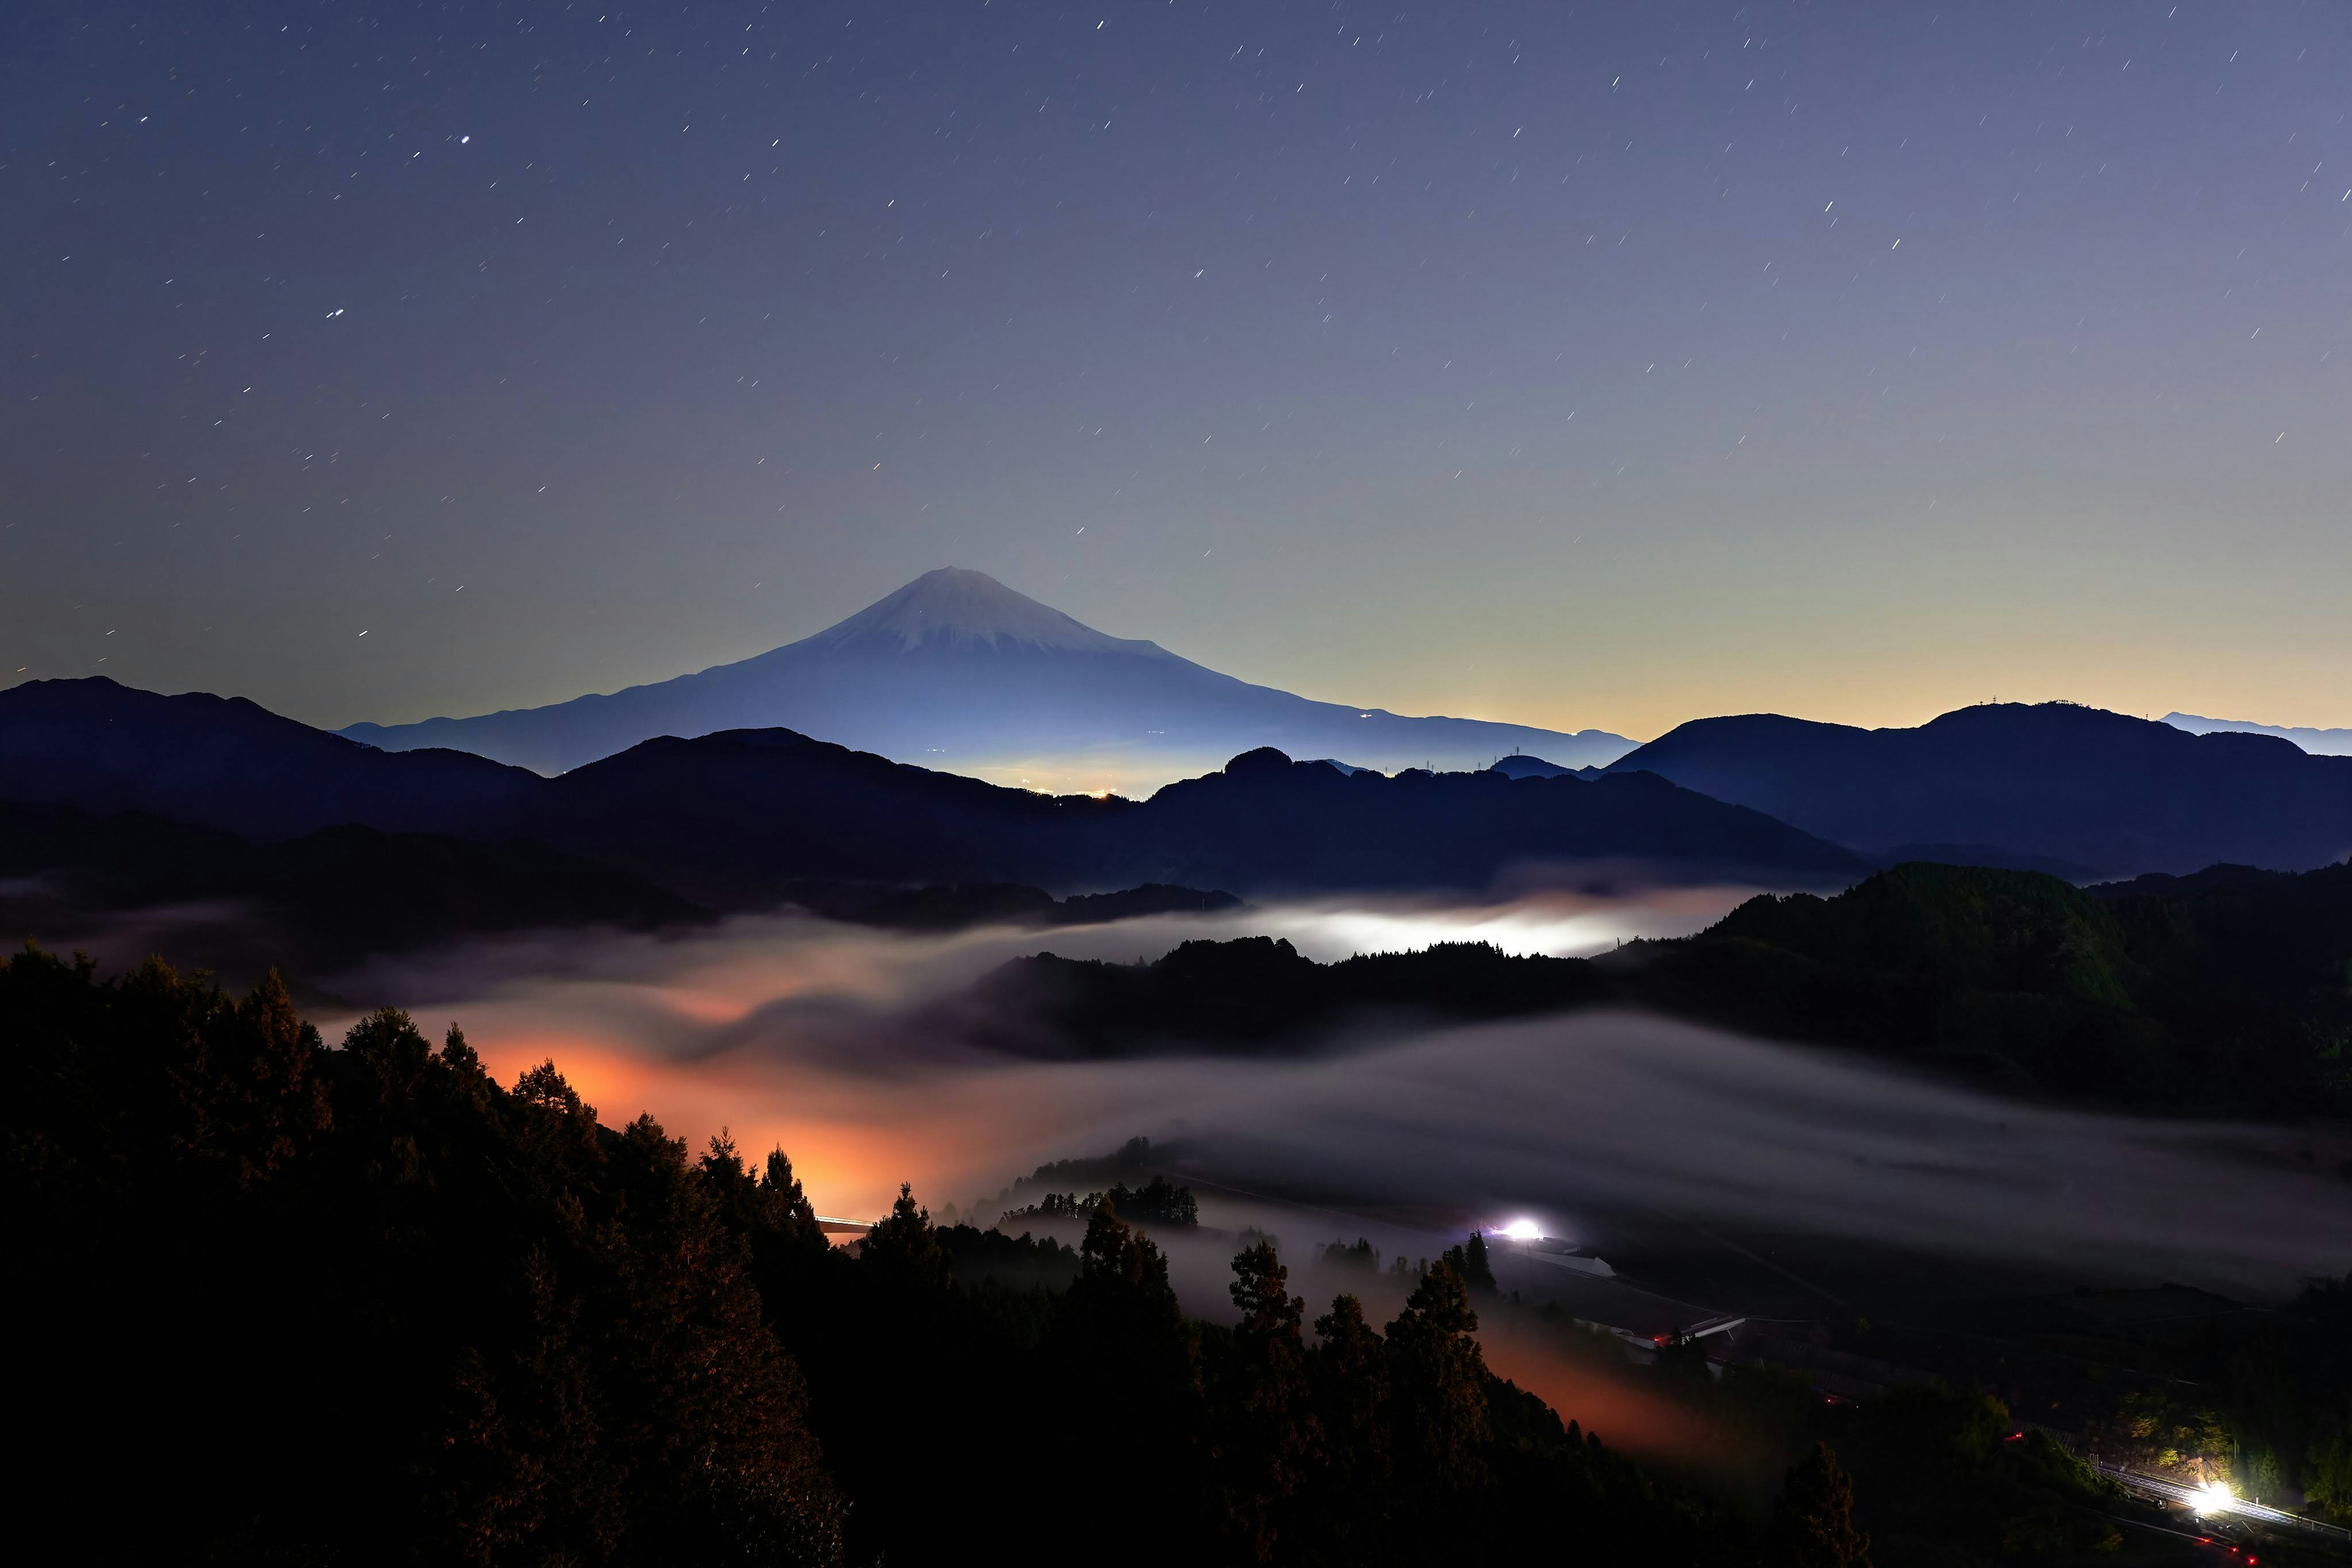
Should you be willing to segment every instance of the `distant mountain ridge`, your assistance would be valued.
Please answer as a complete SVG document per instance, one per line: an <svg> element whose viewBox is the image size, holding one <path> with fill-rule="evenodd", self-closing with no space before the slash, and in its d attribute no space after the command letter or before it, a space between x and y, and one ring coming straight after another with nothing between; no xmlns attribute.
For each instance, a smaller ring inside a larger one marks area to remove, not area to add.
<svg viewBox="0 0 2352 1568"><path fill-rule="evenodd" d="M276 841L341 823L481 840L523 838L626 871L707 909L772 907L811 878L902 884L1012 882L1081 893L1160 884L1253 893L1482 888L1522 868L1565 862L1638 862L1666 877L1749 875L1773 883L1842 884L1866 868L1850 853L1749 809L1717 802L1648 774L1514 780L1495 773L1356 774L1263 748L1137 803L1116 795L1048 795L905 764L778 728L658 738L552 778L452 751L388 752L299 725L246 702L200 695L162 697L94 677L0 689L0 800L108 814L131 811Z"/></svg>
<svg viewBox="0 0 2352 1568"><path fill-rule="evenodd" d="M340 825L260 845L225 831L136 813L100 816L65 805L0 803L0 930L15 941L32 935L53 947L105 935L121 912L159 910L178 959L257 979L268 965L283 966L295 980L346 966L369 953L394 952L499 931L583 926L646 930L708 920L709 912L633 874L525 840L478 841Z"/></svg>
<svg viewBox="0 0 2352 1568"><path fill-rule="evenodd" d="M1769 714L1690 721L1613 763L1608 772L1648 771L1711 797L1750 806L1804 830L1879 858L1917 858L1921 846L1980 864L2069 868L2076 879L2190 872L2221 861L2294 871L2328 866L2352 853L2352 758L2309 755L2280 738L2230 732L2194 735L2172 725L2065 703L1981 705L1945 714L1916 729L1868 730Z"/></svg>
<svg viewBox="0 0 2352 1568"><path fill-rule="evenodd" d="M1516 752L1497 759L1491 766L1490 771L1513 778L1536 777L1553 777L1579 773L1578 769L1560 765L1544 758Z"/></svg>
<svg viewBox="0 0 2352 1568"><path fill-rule="evenodd" d="M242 699L199 693L164 696L92 679L29 681L0 691L0 800L68 805L100 815L137 811L224 830L254 840L281 840L351 822L388 832L506 837L489 828L519 821L540 780L532 773L460 751L420 750L395 754L302 724Z"/></svg>
<svg viewBox="0 0 2352 1568"><path fill-rule="evenodd" d="M1401 715L1309 700L1213 671L1146 640L1112 637L974 571L947 567L929 573L837 625L761 656L663 681L543 707L399 725L353 724L339 733L394 752L431 746L467 751L551 775L664 734L689 738L731 729L788 728L921 765L1059 790L1115 789L1132 794L1213 769L1233 754L1270 744L1292 755L1334 755L1388 770L1425 763L1445 771L1475 769L1513 750L1535 750L1573 766L1614 761L1635 742L1598 730L1569 733L1486 721Z"/></svg>
<svg viewBox="0 0 2352 1568"><path fill-rule="evenodd" d="M2307 752L2317 755L2352 755L2352 729L2339 728L2331 729L2278 726L2200 716L2176 711L2167 714L2162 721L2193 734L2221 732L2260 734L2287 740Z"/></svg>

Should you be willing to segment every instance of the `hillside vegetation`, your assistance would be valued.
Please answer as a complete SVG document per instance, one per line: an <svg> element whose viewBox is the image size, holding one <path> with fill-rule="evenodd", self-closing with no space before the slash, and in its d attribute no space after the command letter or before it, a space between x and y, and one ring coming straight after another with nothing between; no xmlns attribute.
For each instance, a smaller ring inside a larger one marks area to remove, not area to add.
<svg viewBox="0 0 2352 1568"><path fill-rule="evenodd" d="M1460 1248L1420 1277L1402 1312L1377 1327L1351 1295L1309 1310L1271 1242L1245 1240L1234 1260L1234 1328L1187 1320L1155 1243L1100 1202L1078 1249L933 1223L908 1193L853 1256L829 1246L781 1150L754 1169L722 1133L698 1157L647 1117L608 1129L549 1063L499 1085L454 1027L437 1047L396 1011L372 1014L329 1050L271 979L240 1000L152 963L119 980L33 951L0 965L0 1108L23 1343L14 1406L40 1441L16 1463L21 1496L83 1499L120 1484L122 1448L135 1443L136 1492L107 1516L106 1557L189 1563L644 1564L950 1563L1005 1554L1134 1563L1380 1563L1523 1557L1571 1519L1600 1561L1748 1563L1750 1531L1719 1506L1625 1461L1485 1367L1470 1290L1484 1254Z"/></svg>
<svg viewBox="0 0 2352 1568"><path fill-rule="evenodd" d="M1106 1056L1193 1049L1253 1053L1319 1048L1417 1025L1521 1016L1598 1005L1640 1005L1775 1038L1852 1047L2013 1091L2131 1107L2284 1115L2352 1111L2352 864L2295 875L2229 868L2084 889L2042 873L1912 863L1876 875L1833 897L1760 895L1692 938L1633 942L1593 960L1507 954L1479 942L1318 963L1276 938L1189 942L1152 963L1123 964L1040 954L1004 965L973 988L951 1020L974 1038L1017 1052Z"/></svg>
<svg viewBox="0 0 2352 1568"><path fill-rule="evenodd" d="M2352 865L2293 875L2229 868L2084 890L2038 873L1916 863L1893 868L1833 897L1759 896L1690 940L1632 944L1602 963L1625 998L1777 1037L1854 1045L2058 1095L2127 1104L2292 1114L2352 1107Z"/></svg>

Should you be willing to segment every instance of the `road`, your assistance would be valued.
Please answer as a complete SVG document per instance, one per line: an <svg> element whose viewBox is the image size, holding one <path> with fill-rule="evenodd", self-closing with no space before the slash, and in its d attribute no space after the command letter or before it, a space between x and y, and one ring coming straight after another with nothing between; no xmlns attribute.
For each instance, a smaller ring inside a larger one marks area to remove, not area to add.
<svg viewBox="0 0 2352 1568"><path fill-rule="evenodd" d="M2190 1510L2203 1516L2239 1518L2312 1535L2339 1544L2352 1544L2352 1531L2252 1500L2146 1474L2105 1460L2092 1458L2087 1461L2098 1471L2140 1495Z"/></svg>

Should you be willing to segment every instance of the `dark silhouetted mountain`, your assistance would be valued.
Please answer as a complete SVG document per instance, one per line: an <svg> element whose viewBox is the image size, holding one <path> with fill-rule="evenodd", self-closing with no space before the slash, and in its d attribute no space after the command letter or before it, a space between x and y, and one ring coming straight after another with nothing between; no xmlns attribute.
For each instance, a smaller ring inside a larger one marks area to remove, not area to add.
<svg viewBox="0 0 2352 1568"><path fill-rule="evenodd" d="M1557 1010L1607 999L1607 987L1592 964L1579 959L1508 955L1486 943L1442 944L1416 952L1364 955L1325 965L1303 957L1286 942L1261 936L1227 941L1189 941L1156 962L1129 964L1065 959L1050 952L1012 961L982 979L950 1011L949 1026L977 1042L1020 1054L1122 1057L1156 1050L1305 1050L1346 1032L1382 1033L1429 1022L1497 1018Z"/></svg>
<svg viewBox="0 0 2352 1568"><path fill-rule="evenodd" d="M738 909L788 898L792 880L811 877L933 882L1013 881L1081 889L1160 884L1274 894L1343 889L1481 888L1517 868L1598 859L1650 861L1668 870L1768 872L1780 879L1838 881L1866 868L1853 856L1767 818L1645 777L1509 781L1494 774L1345 774L1328 765L1295 763L1271 749L1237 757L1224 771L1170 785L1148 800L1043 795L910 766L777 730L650 742L549 782L536 830L560 847L633 868L698 900Z"/></svg>
<svg viewBox="0 0 2352 1568"><path fill-rule="evenodd" d="M1759 896L1693 939L1630 944L1598 960L1624 997L1766 1035L1860 1046L2008 1086L2103 1101L2287 1115L2342 1112L2352 1100L2352 864L2288 874L2219 866L2188 878L2152 877L2086 889L2032 872L1913 863L1874 877L1832 898Z"/></svg>
<svg viewBox="0 0 2352 1568"><path fill-rule="evenodd" d="M522 836L635 872L696 903L724 910L773 906L811 880L956 884L1006 882L1086 892L1152 884L1253 891L1482 887L1510 871L1552 862L1643 860L1670 874L1763 874L1782 881L1838 881L1866 868L1850 854L1752 811L1726 805L1647 775L1512 780L1495 773L1355 773L1262 750L1138 803L1117 796L1046 795L904 764L782 730L726 731L692 740L662 737L551 779L446 752L389 753L314 731L249 705L206 698L159 699L100 682L61 682L0 691L0 798L107 812L131 809L258 837L292 836L335 821L489 840Z"/></svg>
<svg viewBox="0 0 2352 1568"><path fill-rule="evenodd" d="M1509 779L1494 772L1346 775L1325 764L1297 763L1265 748L1234 758L1222 772L1171 784L1157 793L1121 830L1112 860L1125 879L1234 888L1250 893L1343 889L1483 887L1517 869L1593 860L1642 861L1662 870L1705 868L1713 874L1754 872L1782 879L1843 881L1864 868L1850 853L1751 810L1727 805L1651 775L1623 773L1590 782L1573 777Z"/></svg>
<svg viewBox="0 0 2352 1568"><path fill-rule="evenodd" d="M541 708L391 726L353 724L341 733L386 748L452 747L551 773L572 769L658 736L695 737L726 730L786 727L910 763L1067 789L1117 788L1132 794L1211 767L1241 751L1270 744L1295 755L1340 754L1388 767L1427 763L1455 768L1482 766L1496 754L1526 746L1580 763L1608 763L1633 743L1596 730L1571 734L1475 720L1410 717L1309 700L1222 675L1146 641L1110 637L971 570L934 570L832 628L751 658L667 680Z"/></svg>
<svg viewBox="0 0 2352 1568"><path fill-rule="evenodd" d="M2055 858L2021 853L1997 845L1910 843L1877 852L1873 858L1885 868L1915 862L2041 872L2079 884L2094 882L2104 874L2099 868Z"/></svg>
<svg viewBox="0 0 2352 1568"><path fill-rule="evenodd" d="M223 831L134 813L99 816L65 806L0 804L0 877L11 884L0 902L11 935L56 943L104 929L100 915L193 904L226 906L191 918L180 948L216 970L257 973L271 961L312 973L346 965L367 954L424 946L471 934L580 924L644 929L707 918L709 912L630 873L527 841L478 842L342 825L260 845Z"/></svg>
<svg viewBox="0 0 2352 1568"><path fill-rule="evenodd" d="M1227 912L1243 907L1239 898L1221 891L1150 885L1098 894L1077 894L1059 900L1035 886L1006 882L910 886L873 882L793 882L784 889L783 901L831 920L895 929L940 931L987 925L1051 927L1101 923L1155 915Z"/></svg>
<svg viewBox="0 0 2352 1568"><path fill-rule="evenodd" d="M2352 755L2352 729L2274 726L2247 721L2210 718L2176 711L2167 714L2163 722L2194 734L2220 732L2260 734L2286 740L2309 753L2324 755Z"/></svg>
<svg viewBox="0 0 2352 1568"><path fill-rule="evenodd" d="M1906 844L1979 849L2015 863L2055 863L2108 876L2187 871L2222 860L2296 870L2331 864L2352 850L2352 758L2313 757L2278 738L2231 733L2193 735L2172 726L2070 704L1986 705L1950 712L1916 729L1867 730L1760 714L1688 722L1612 765L1611 773L1648 771L1718 799L1751 806L1810 832L1874 856Z"/></svg>
<svg viewBox="0 0 2352 1568"><path fill-rule="evenodd" d="M65 806L0 804L0 931L58 944L108 929L103 915L187 908L174 926L175 949L215 970L245 973L244 958L288 963L306 975L343 966L365 956L490 932L583 924L645 930L709 920L711 912L634 873L523 839L488 843L341 825L291 839L256 845L233 834L131 812L101 816ZM811 879L785 884L779 900L838 921L905 929L955 930L984 923L1057 928L1153 915L1232 911L1241 901L1230 893L1155 885L1058 900L1034 886L1000 882L946 886ZM216 942L192 934L215 927Z"/></svg>
<svg viewBox="0 0 2352 1568"><path fill-rule="evenodd" d="M544 788L531 773L460 752L426 750L394 754L305 726L245 700L196 693L167 697L90 678L26 682L0 691L0 799L20 803L68 805L98 814L139 812L217 828L256 840L287 839L341 823L362 823L385 832L444 833L474 837L505 837Z"/></svg>
<svg viewBox="0 0 2352 1568"><path fill-rule="evenodd" d="M660 738L543 783L539 830L550 842L639 871L698 900L728 908L761 908L788 897L793 884L811 878L915 884L1005 881L1094 889L1128 884L1097 879L1099 825L1140 809L1122 797L1053 796L916 767L782 730L729 731L692 740Z"/></svg>
<svg viewBox="0 0 2352 1568"><path fill-rule="evenodd" d="M135 942L168 938L174 952L215 972L256 979L270 963L287 964L301 984L366 958L487 933L590 925L640 931L709 921L711 912L632 872L523 839L488 843L344 825L260 845L228 833L131 812L100 816L68 806L0 804L0 934L58 946L121 934ZM1241 905L1232 894L1157 885L1058 900L1036 887L1003 882L948 886L812 879L784 884L779 900L832 920L891 928L946 931L989 923L1057 928L1160 914L1226 912ZM145 914L126 931L113 916Z"/></svg>
<svg viewBox="0 0 2352 1568"><path fill-rule="evenodd" d="M1548 761L1544 758L1519 753L1514 753L1498 758L1491 766L1491 771L1511 778L1547 778L1576 773L1579 770Z"/></svg>
<svg viewBox="0 0 2352 1568"><path fill-rule="evenodd" d="M1223 890L1204 890L1148 882L1140 886L1103 893L1073 895L1059 901L1055 917L1055 923L1082 924L1175 913L1223 913L1240 909L1243 900Z"/></svg>
<svg viewBox="0 0 2352 1568"><path fill-rule="evenodd" d="M1834 897L1759 895L1690 939L1635 942L1591 959L1510 957L1481 943L1315 963L1273 938L1188 942L1157 961L1129 965L1036 955L1001 966L939 1012L939 1026L1015 1055L1115 1056L1174 1051L1287 1053L1376 1039L1401 1027L1607 1005L1639 1005L1769 1037L1854 1047L2003 1090L2125 1106L2303 1117L2352 1109L2352 863L2292 875L2231 866L2084 889L2041 873L1916 863L1876 874Z"/></svg>

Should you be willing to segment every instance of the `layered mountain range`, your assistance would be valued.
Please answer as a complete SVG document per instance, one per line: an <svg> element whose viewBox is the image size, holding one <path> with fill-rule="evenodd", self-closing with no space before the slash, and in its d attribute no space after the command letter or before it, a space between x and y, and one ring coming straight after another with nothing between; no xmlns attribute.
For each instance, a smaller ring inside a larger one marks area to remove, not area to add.
<svg viewBox="0 0 2352 1568"><path fill-rule="evenodd" d="M2242 721L2220 719L2175 711L2167 714L2163 722L2194 734L2203 734L2220 731L2267 735L2289 741L2308 753L2329 755L2352 755L2352 728L2326 728L2272 725Z"/></svg>
<svg viewBox="0 0 2352 1568"><path fill-rule="evenodd" d="M776 728L651 740L553 777L449 749L389 752L272 714L249 702L202 695L162 696L91 679L32 682L0 692L0 801L103 814L136 813L271 842L342 825L483 843L526 839L623 871L707 909L752 909L789 900L810 879L893 884L1012 882L1081 893L1160 883L1261 894L1381 889L1476 889L1556 863L1635 862L1664 877L1752 877L1777 883L1842 884L1866 868L1854 855L1756 811L1707 798L1649 773L1512 779L1499 773L1351 772L1262 748L1139 802L1114 795L1052 795L918 767Z"/></svg>
<svg viewBox="0 0 2352 1568"><path fill-rule="evenodd" d="M1608 763L1635 742L1595 729L1572 733L1476 720L1412 716L1307 699L1216 672L1149 641L1108 637L976 571L945 567L927 574L835 626L751 658L650 684L542 707L396 725L354 724L339 732L392 752L434 747L464 751L551 774L578 767L660 735L691 738L730 729L788 728L904 762L1045 788L1139 792L1213 769L1235 753L1270 745L1296 757L1338 757L1390 772L1412 764L1449 772L1482 768L1501 753L1527 750L1574 766Z"/></svg>
<svg viewBox="0 0 2352 1568"><path fill-rule="evenodd" d="M2194 735L2174 725L2066 703L1981 705L1948 713L1918 727L1869 730L1760 713L1689 721L1612 764L1609 773L1648 772L1717 799L1749 806L1884 863L1914 859L2045 870L2076 880L2157 872L2185 874L2221 861L2287 871L2326 867L2352 854L2352 757L2312 755L2283 738L2223 731Z"/></svg>
<svg viewBox="0 0 2352 1568"><path fill-rule="evenodd" d="M2289 872L2329 865L2352 853L2352 757L2313 755L2278 737L2185 729L2065 704L1972 707L1912 729L1864 730L1763 714L1695 721L1603 767L1573 767L1516 746L1475 769L1380 771L1257 746L1139 801L1104 792L1051 794L910 764L778 726L658 735L549 774L455 748L388 749L307 727L239 699L151 694L93 679L29 682L0 692L0 874L80 889L96 909L212 899L264 900L340 952L380 940L572 920L638 924L794 902L843 918L897 923L1013 918L1036 923L1207 904L1219 897L1414 889L1477 890L1609 868L1673 879L1739 878L1776 887L1844 885L1876 866L1918 861L2043 870L2079 882L2238 864ZM799 648L867 669L908 704L935 715L901 687L920 666L980 709L1017 699L1033 735L1092 733L1119 700L1106 670L1168 669L1171 680L1259 691L1323 743L1316 704L1228 681L1152 647L1108 638L972 574L946 574ZM376 918L346 921L331 890L355 878L384 890ZM1082 900L1125 889L1117 905Z"/></svg>

